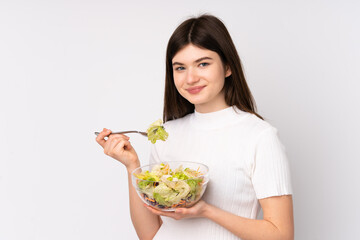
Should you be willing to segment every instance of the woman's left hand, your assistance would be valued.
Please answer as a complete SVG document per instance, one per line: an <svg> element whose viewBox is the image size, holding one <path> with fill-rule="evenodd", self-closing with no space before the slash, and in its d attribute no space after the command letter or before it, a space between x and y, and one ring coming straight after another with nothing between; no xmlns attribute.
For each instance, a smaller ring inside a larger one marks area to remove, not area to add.
<svg viewBox="0 0 360 240"><path fill-rule="evenodd" d="M189 208L178 208L173 212L161 211L149 206L145 204L144 205L145 207L153 213L157 215L162 216L170 217L174 219L178 220L186 218L195 218L204 217L204 213L206 208L208 204L205 201L201 200L193 206Z"/></svg>

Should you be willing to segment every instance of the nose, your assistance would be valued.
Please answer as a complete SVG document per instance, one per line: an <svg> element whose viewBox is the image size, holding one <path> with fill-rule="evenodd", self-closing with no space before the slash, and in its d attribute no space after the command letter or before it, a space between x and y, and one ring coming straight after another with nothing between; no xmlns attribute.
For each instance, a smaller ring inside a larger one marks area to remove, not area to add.
<svg viewBox="0 0 360 240"><path fill-rule="evenodd" d="M187 84L191 85L199 81L200 79L195 70L190 68L189 68L187 72L186 80Z"/></svg>

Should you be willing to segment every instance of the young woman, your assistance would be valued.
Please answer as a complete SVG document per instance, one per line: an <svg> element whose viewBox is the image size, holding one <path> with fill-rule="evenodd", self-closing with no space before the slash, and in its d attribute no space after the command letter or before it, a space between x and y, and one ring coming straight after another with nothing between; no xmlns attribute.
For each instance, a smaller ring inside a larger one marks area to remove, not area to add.
<svg viewBox="0 0 360 240"><path fill-rule="evenodd" d="M286 240L294 238L292 194L288 164L284 149L277 135L277 130L256 113L255 104L245 79L238 54L226 27L218 18L210 15L203 15L197 18L188 19L177 28L169 40L166 57L166 77L164 110L163 117L169 137L165 142L159 141L152 147L150 159L151 163L166 161L194 161L206 164L210 170L210 181L202 200L190 208L182 208L172 212L163 212L144 205L131 184L131 172L140 165L139 159L127 136L118 134L110 135L111 131L105 128L98 136L96 140L104 148L104 152L127 166L131 217L139 239L227 239ZM263 211L263 220L256 219L261 207ZM108 136L108 140L103 139Z"/></svg>

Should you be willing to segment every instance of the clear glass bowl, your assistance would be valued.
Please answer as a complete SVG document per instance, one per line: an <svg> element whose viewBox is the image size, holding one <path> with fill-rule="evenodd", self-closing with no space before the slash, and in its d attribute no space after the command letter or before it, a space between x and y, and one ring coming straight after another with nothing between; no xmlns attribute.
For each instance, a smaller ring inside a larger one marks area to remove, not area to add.
<svg viewBox="0 0 360 240"><path fill-rule="evenodd" d="M135 169L132 173L132 183L143 202L150 206L163 211L173 211L177 208L190 207L200 200L206 189L209 178L209 170L207 166L201 163L182 161L171 161L146 165ZM168 174L164 175L156 181L142 180L144 179L139 178L138 174L148 172L148 174L153 174L159 177L162 175L155 173L161 171L167 171L164 167L168 164ZM174 177L171 173L175 173L180 166L184 170L188 168L185 172L185 176L178 178ZM197 171L196 177L191 177L187 174L189 170ZM158 165L163 164L163 166ZM162 167L163 169L159 170Z"/></svg>

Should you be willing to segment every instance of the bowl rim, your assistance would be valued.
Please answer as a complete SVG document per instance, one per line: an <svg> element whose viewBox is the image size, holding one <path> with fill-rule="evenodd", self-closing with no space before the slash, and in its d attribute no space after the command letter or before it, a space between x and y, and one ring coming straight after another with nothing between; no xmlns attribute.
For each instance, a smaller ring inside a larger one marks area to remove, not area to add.
<svg viewBox="0 0 360 240"><path fill-rule="evenodd" d="M194 179L198 179L198 178L203 176L206 177L205 181L202 183L205 184L209 181L209 176L208 178L209 172L209 167L206 165L202 163L190 161L161 161L163 162L154 163L145 165L138 167L131 172L132 177L135 179L144 180L135 176L134 174L137 170L141 170L141 168L143 168L151 166L159 165L163 163L163 164L170 163L188 163L201 165L205 168L207 172L205 174L198 176L200 177L185 179L187 180L178 180L181 181L185 181ZM143 180L145 181L157 183L155 182L160 182L162 181L157 181Z"/></svg>

